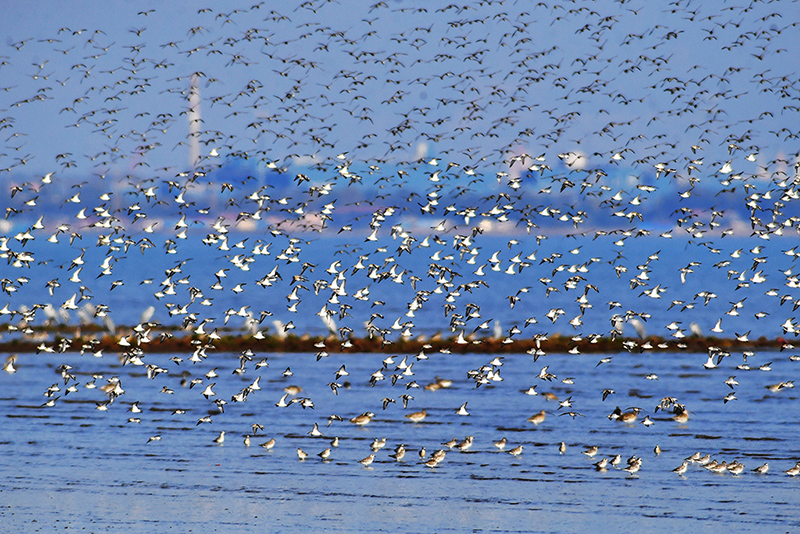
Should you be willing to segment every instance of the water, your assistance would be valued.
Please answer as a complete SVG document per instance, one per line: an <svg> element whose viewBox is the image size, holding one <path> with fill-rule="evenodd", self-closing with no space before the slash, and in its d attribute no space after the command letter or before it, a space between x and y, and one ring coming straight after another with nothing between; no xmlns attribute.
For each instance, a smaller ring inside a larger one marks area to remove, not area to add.
<svg viewBox="0 0 800 534"><path fill-rule="evenodd" d="M0 335L8 351L21 336L57 348L56 332L38 327L62 322L58 335L74 338L152 329L140 363L122 366L116 351L10 354L0 380L0 530L189 531L501 532L798 530L798 481L784 473L798 461L796 370L796 310L797 155L790 126L798 91L780 53L793 49L793 25L766 5L716 10L593 2L568 9L493 2L426 10L368 1L356 17L332 3L308 3L283 15L267 6L243 4L225 14L172 1L153 10L138 4L77 10L54 4L33 19L6 6L7 41L2 60L0 188L8 192L0 225ZM353 354L343 350L342 340L371 333L389 341L476 335L514 341L539 335L608 336L614 328L632 339L654 334L670 340L666 348L607 354L524 354L519 342L498 363L476 343L471 354ZM246 359L208 347L206 359L154 351L162 325L175 334L283 334L283 323L296 334L327 335L326 355L262 353ZM679 339L693 334L754 340L784 336L783 351L732 352L707 370L707 355L680 351ZM712 473L693 463L683 477L671 471L695 451L747 466L741 475ZM642 459L639 472L594 469L595 461L616 456ZM655 406L672 397L692 414L683 425ZM642 408L633 425L609 419L614 408ZM445 460L430 468L418 456L445 449ZM286 398L307 403L276 407L289 385L302 389ZM369 467L361 466L378 438L387 440ZM366 411L377 415L363 428L348 422ZM409 450L401 463L388 456L401 443ZM442 444L474 437L468 451ZM448 388L424 389L439 377L453 381ZM404 415L423 409L428 417L413 424ZM98 387L117 385L115 402ZM538 427L527 420L543 410L546 418ZM771 471L757 476L751 470L767 461ZM336 326L320 321L329 310ZM505 452L492 443L506 437ZM329 462L316 455L330 447ZM258 446L274 437L273 450Z"/></svg>
<svg viewBox="0 0 800 534"><path fill-rule="evenodd" d="M535 362L527 353L503 356L500 381L477 388L466 372L489 363L494 356L484 354L452 355L433 353L412 365L413 376L404 376L393 386L388 378L403 356L395 355L384 380L371 387L368 377L381 367L385 354L344 354L334 350L320 360L313 354L256 354L242 375L231 373L239 364L238 354L213 354L201 363L172 363L170 354L148 354L144 361L170 370L149 381L142 366L120 366L115 358L75 354L20 354L16 373L0 376L2 476L5 482L0 499L2 524L11 531L34 531L53 527L99 531L153 532L180 522L181 531L287 531L306 528L353 532L573 531L594 529L600 519L604 529L680 532L734 530L758 532L791 529L800 524L798 480L783 473L800 458L796 420L797 393L790 387L773 394L765 386L795 378L798 364L786 352L758 353L747 360L752 369L771 361L771 371L741 371L742 353L733 354L716 369L703 369L704 355L670 352L610 355L612 361L597 365L602 355L547 354ZM670 471L695 451L747 466L742 476L714 474L692 464L683 478ZM430 454L452 438L475 437L469 451L448 450L445 460L433 469L423 466L417 455L422 446ZM116 375L125 391L105 412L95 408L107 396L83 386L99 373L98 386ZM614 468L598 473L593 463L616 454L642 457L642 469L633 476ZM654 407L666 396L676 396L691 412L689 423L679 424ZM315 408L275 407L287 385L301 386L300 397L312 398ZM637 424L628 425L606 418L615 406L644 408ZM350 384L335 395L327 385L344 363ZM376 437L388 440L370 467L359 465ZM67 394L57 366L69 364L79 391ZM452 386L437 391L405 387L408 383L429 384L438 377L454 380ZM492 443L502 437L524 449L518 458L498 450ZM573 402L574 419L543 395L546 391ZM232 402L231 397L259 377L261 390L251 392L244 403ZM201 393L212 381L217 398L228 400L223 414ZM346 420L368 410L377 414L367 426L357 427ZM736 400L723 404L728 376L736 375ZM55 406L42 408L45 389L59 383ZM329 462L316 458L334 436L340 437ZM422 423L410 423L403 415L426 407L428 416ZM242 439L254 422L265 425L246 448ZM388 456L402 442L409 452L397 463ZM546 421L536 427L525 419L544 408ZM558 377L550 382L536 378L544 365ZM180 380L200 377L204 383L189 389ZM750 470L768 461L771 469L765 476ZM276 446L268 452L257 445L274 436ZM593 444L600 450L591 460L582 453ZM466 401L470 416L456 416L456 409ZM406 393L414 397L405 411L399 396ZM316 421L325 437L308 435ZM310 454L304 462L297 459L297 447ZM270 366L255 369L255 362L266 357ZM646 414L656 423L649 428L640 423ZM204 375L213 367L220 376L208 380ZM326 426L331 413L345 419ZM212 423L197 424L198 418L211 414ZM139 400L140 415L126 410ZM225 429L224 445L212 442ZM540 396L523 394L533 384ZM603 402L603 389L616 391ZM385 396L396 400L382 410ZM557 448L562 440L568 446L562 455ZM294 375L282 376L288 366ZM659 380L644 379L653 372Z"/></svg>

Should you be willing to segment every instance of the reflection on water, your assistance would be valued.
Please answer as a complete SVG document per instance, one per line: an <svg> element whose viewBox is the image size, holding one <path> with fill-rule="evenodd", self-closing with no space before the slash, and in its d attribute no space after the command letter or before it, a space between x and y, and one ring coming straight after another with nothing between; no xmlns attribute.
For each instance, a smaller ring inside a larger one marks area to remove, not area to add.
<svg viewBox="0 0 800 534"><path fill-rule="evenodd" d="M314 524L326 530L352 531L585 530L601 515L610 528L689 531L709 523L736 525L737 530L765 531L800 520L796 507L799 481L784 473L800 458L794 414L798 394L790 386L773 393L767 386L793 379L796 366L787 353L756 354L747 360L752 370L735 369L744 359L735 353L715 369L703 369L703 354L617 354L598 366L599 355L547 355L534 362L530 355L509 355L489 366L494 356L429 354L429 360L414 360L410 376L394 370L403 358L396 355L383 372L387 379L370 386L369 377L384 366L381 354L334 354L318 360L315 354L268 354L269 367L246 362L244 374L231 372L240 365L238 355L215 354L201 363L175 365L168 355L147 355L147 363L169 370L149 380L144 368L70 353L19 356L16 374L3 374L0 404L4 414L0 447L3 453L2 523L17 531L29 531L35 524L146 532L179 516L182 530L284 530ZM718 461L745 463L742 475L716 474L692 463L683 477L671 472L696 450ZM676 397L692 414L685 425L671 420L672 413L654 410L663 397ZM289 384L302 388L293 398L311 398L314 408L275 407ZM99 389L115 376L124 392L104 412L96 408L108 397ZM486 366L503 378L476 388L468 372ZM634 425L608 419L614 407L643 409ZM426 468L418 453L424 446L427 461L436 450L447 450L443 462ZM387 441L368 468L359 463L383 437ZM642 468L633 475L622 470L630 456L642 457ZM259 389L249 392L245 403L232 400L259 375ZM368 410L377 415L361 428L347 421ZM618 455L622 463L599 472L594 463ZM337 395L327 384L344 364L349 375L340 377ZM473 445L461 451L443 444L473 436ZM428 417L412 424L404 415L425 408ZM453 380L449 388L424 389L438 378ZM53 407L44 407L44 392L55 384ZM400 443L407 451L401 462L389 457ZM551 382L537 378L544 364L555 377ZM536 426L526 419L544 409L545 420ZM767 461L770 470L762 476L751 471ZM61 364L76 378L64 384ZM212 382L215 395L206 400L202 393ZM332 453L326 462L316 456L327 447ZM591 445L599 448L594 458L583 454ZM309 454L305 461L297 460L298 447ZM468 417L455 413L467 401ZM276 438L270 451L258 445ZM406 410L399 395L411 395ZM493 443L506 437L503 452ZM227 400L220 413L214 399ZM224 429L224 445L213 443ZM203 381L191 388L185 385L197 377ZM137 400L142 413L128 411ZM310 435L315 422L323 435ZM735 375L735 390L724 383ZM518 457L506 452L522 445ZM253 423L265 426L253 435ZM722 401L733 390L737 399ZM771 371L757 370L769 361ZM533 385L538 395L524 394ZM393 387L390 375L401 375ZM204 376L214 368L218 377ZM640 424L648 416L653 426ZM559 407L568 398L572 406Z"/></svg>

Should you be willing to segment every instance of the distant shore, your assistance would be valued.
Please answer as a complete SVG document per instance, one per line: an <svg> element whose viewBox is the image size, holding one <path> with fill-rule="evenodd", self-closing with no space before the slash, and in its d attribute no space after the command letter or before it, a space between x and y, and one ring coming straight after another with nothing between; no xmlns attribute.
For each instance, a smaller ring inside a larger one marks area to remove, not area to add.
<svg viewBox="0 0 800 534"><path fill-rule="evenodd" d="M565 353L612 353L626 351L635 353L677 351L693 353L769 350L791 350L795 347L784 338L769 339L764 337L744 342L736 339L698 336L688 336L679 340L654 336L644 338L548 335L499 339L491 337L425 336L387 340L376 336L371 338L324 336L305 334L255 336L232 331L213 336L206 334L200 335L175 328L155 326L146 331L136 331L132 328L119 328L114 335L94 325L79 327L62 325L51 327L37 327L33 334L8 336L15 333L15 328L0 324L0 331L5 335L0 340L0 353L81 352L95 353L99 351L123 353L140 349L146 353L192 353L199 349L216 352L240 352L248 349L255 352L316 353L323 351L355 353L418 353L422 352L536 354L552 352Z"/></svg>

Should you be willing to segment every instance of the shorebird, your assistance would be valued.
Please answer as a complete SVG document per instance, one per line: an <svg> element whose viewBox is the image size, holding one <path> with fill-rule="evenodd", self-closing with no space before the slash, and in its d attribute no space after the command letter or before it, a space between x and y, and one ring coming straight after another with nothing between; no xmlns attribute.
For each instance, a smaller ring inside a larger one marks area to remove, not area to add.
<svg viewBox="0 0 800 534"><path fill-rule="evenodd" d="M422 421L426 418L427 414L425 408L423 410L404 415L407 419L414 423L417 423Z"/></svg>
<svg viewBox="0 0 800 534"><path fill-rule="evenodd" d="M462 441L455 445L455 448L462 452L470 449L474 441L473 435L468 436Z"/></svg>
<svg viewBox="0 0 800 534"><path fill-rule="evenodd" d="M672 472L677 473L675 474L681 475L685 474L688 468L689 462L685 461L677 467L672 470Z"/></svg>
<svg viewBox="0 0 800 534"><path fill-rule="evenodd" d="M454 438L449 441L441 444L449 449L450 449L454 448L458 443L458 439Z"/></svg>
<svg viewBox="0 0 800 534"><path fill-rule="evenodd" d="M735 462L727 466L727 471L736 476L740 475L744 470L745 468L744 464L737 461L735 461Z"/></svg>
<svg viewBox="0 0 800 534"><path fill-rule="evenodd" d="M445 458L447 453L444 449L439 449L435 451L431 454L431 459L439 463L443 461Z"/></svg>
<svg viewBox="0 0 800 534"><path fill-rule="evenodd" d="M371 454L366 457L360 460L359 459L359 463L366 467L370 466L374 461L375 457L375 454Z"/></svg>
<svg viewBox="0 0 800 534"><path fill-rule="evenodd" d="M283 390L285 393L291 396L295 396L302 392L303 391L301 387L294 385L289 385L291 386L286 386Z"/></svg>
<svg viewBox="0 0 800 534"><path fill-rule="evenodd" d="M357 416L350 419L350 422L354 424L359 426L363 426L369 423L375 415L373 412L365 412Z"/></svg>
<svg viewBox="0 0 800 534"><path fill-rule="evenodd" d="M726 461L719 462L715 460L703 467L706 468L705 469L714 473L723 474L727 472L728 465Z"/></svg>
<svg viewBox="0 0 800 534"><path fill-rule="evenodd" d="M424 466L431 468L438 466L439 462L441 461L434 458L431 458L424 462Z"/></svg>
<svg viewBox="0 0 800 534"><path fill-rule="evenodd" d="M393 458L397 461L400 462L399 461L403 460L404 456L405 456L406 452L404 445L400 444L395 448L394 453L389 455L389 457Z"/></svg>
<svg viewBox="0 0 800 534"><path fill-rule="evenodd" d="M542 423L545 419L545 415L546 415L544 410L541 410L541 411L533 415L526 420L531 423L532 423L537 426Z"/></svg>
<svg viewBox="0 0 800 534"><path fill-rule="evenodd" d="M684 408L686 407L676 407L675 415L671 418L675 421L679 423L684 423L688 422L689 418L689 412Z"/></svg>
<svg viewBox="0 0 800 534"><path fill-rule="evenodd" d="M208 385L202 393L205 398L208 399L212 396L213 396L217 395L212 391L212 389L216 384L217 383L213 383Z"/></svg>
<svg viewBox="0 0 800 534"><path fill-rule="evenodd" d="M618 405L613 412L608 416L609 420L617 420L627 424L634 424L638 416L639 408L629 408L629 411L623 412Z"/></svg>
<svg viewBox="0 0 800 534"><path fill-rule="evenodd" d="M640 469L643 461L639 458L634 458L629 464L628 466L622 469L631 475L637 473Z"/></svg>
<svg viewBox="0 0 800 534"><path fill-rule="evenodd" d="M693 463L699 460L702 456L700 452L698 451L697 451L685 459L685 461Z"/></svg>

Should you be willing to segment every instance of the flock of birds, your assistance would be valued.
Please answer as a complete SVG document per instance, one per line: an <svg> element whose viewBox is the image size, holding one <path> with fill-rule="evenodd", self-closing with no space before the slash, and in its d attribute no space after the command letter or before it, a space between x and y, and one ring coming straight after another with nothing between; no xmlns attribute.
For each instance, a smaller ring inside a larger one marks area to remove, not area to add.
<svg viewBox="0 0 800 534"><path fill-rule="evenodd" d="M387 345L418 337L422 329L447 332L454 346L479 346L488 336L510 345L522 337L537 339L532 361L548 356L537 344L559 328L577 341L621 336L626 323L639 331L655 315L677 314L662 325L670 340L626 339L620 348L633 352L681 349L685 336L727 333L746 345L752 332L732 332L725 323L747 313L785 337L798 335L797 248L790 239L799 229L800 166L796 145L800 96L797 75L786 70L799 23L766 2L717 9L679 0L664 7L642 3L550 2L522 5L487 0L438 8L380 2L347 12L325 0L307 1L284 13L265 2L226 12L197 8L162 35L154 22L165 15L153 9L97 29L70 25L11 41L0 54L0 182L9 192L0 237L6 334L33 338L42 322L55 325L76 311L84 324L102 321L106 332L41 340L40 352L95 354L87 368L115 358L96 349L102 334L117 334L121 363L146 368L146 380L180 379L169 387L202 388L197 426L225 416L225 404L244 402L261 387L258 376L237 392L214 392L215 370L197 377L192 366L221 357L213 349L230 321L243 322L253 339L294 334L293 317L319 316L330 336L317 344L317 361L349 350L360 332ZM430 358L425 345L417 355L387 357L369 376L351 377L343 364L328 386L335 397L352 381L414 388L414 366ZM152 296L153 305L130 330L114 325L120 285ZM194 352L169 358L181 373L156 362L148 348L174 334L162 326L173 325L193 337ZM641 248L674 238L686 240L685 266L656 281L661 251ZM103 391L98 410L116 410L124 390L120 378L99 370L85 388ZM746 467L695 453L674 470L681 476L693 465L738 476ZM64 384L47 387L45 408L80 390L71 366L58 366ZM502 363L498 358L465 374L475 388L500 383ZM440 466L449 450L468 451L475 440L470 436L418 457L428 467ZM242 351L231 373L259 372L268 362L249 349ZM598 460L596 469L618 468L633 476L642 466L641 456ZM679 391L659 404L681 425L690 418ZM314 409L314 400L288 389L276 406ZM732 353L711 345L706 370L721 366ZM639 411L616 409L608 419L638 425ZM584 318L601 314L608 330L584 333ZM387 443L377 438L360 464L370 467ZM727 293L683 288L713 277ZM375 411L330 419L368 426ZM129 403L130 424L141 423L145 403ZM504 438L493 445L514 457L524 451ZM25 358L9 354L4 370L13 376ZM568 399L558 400L562 416L581 417ZM585 253L598 238L608 246L602 258ZM505 307L505 330L484 310ZM535 376L547 383L559 379L546 365ZM389 458L404 462L407 444L397 444ZM404 416L414 426L428 417L425 409ZM315 456L330 462L338 438ZM327 238L338 243L331 256L318 253ZM243 438L249 446L264 428L255 425ZM381 401L409 406L410 393ZM709 329L686 319L692 313L711 321ZM736 237L749 238L746 247L725 248ZM754 352L745 350L740 368L744 373ZM724 402L736 400L733 375ZM527 420L536 426L547 416L544 410ZM795 387L791 379L775 384L776 391ZM629 290L608 292L615 278ZM448 388L448 381L437 378L428 388ZM281 445L274 438L259 444L268 450ZM65 249L70 255L66 262L51 259ZM454 412L469 417L467 401ZM505 235L500 249L489 239ZM237 303L223 311L215 301ZM312 454L297 448L300 462ZM783 472L796 476L800 463ZM533 247L554 246L548 255ZM310 436L322 437L316 422Z"/></svg>

